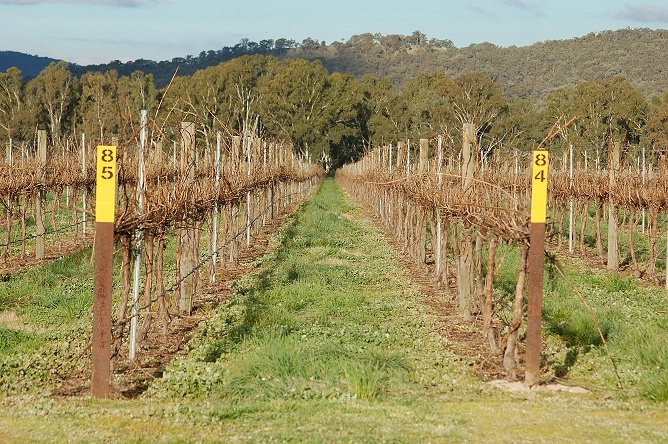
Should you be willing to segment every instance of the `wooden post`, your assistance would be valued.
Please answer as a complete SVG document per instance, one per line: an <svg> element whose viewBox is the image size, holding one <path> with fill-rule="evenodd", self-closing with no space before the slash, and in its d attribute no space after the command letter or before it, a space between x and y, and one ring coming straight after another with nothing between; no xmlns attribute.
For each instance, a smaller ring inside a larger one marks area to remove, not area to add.
<svg viewBox="0 0 668 444"><path fill-rule="evenodd" d="M472 228L466 224L461 223L461 246L459 250L458 278L459 290L459 313L467 321L471 320L471 302L473 287L473 237ZM467 123L463 125L462 164L461 162L462 183L462 191L465 195L470 193L470 187L472 183L475 165L474 158L475 134L475 128L473 124Z"/></svg>
<svg viewBox="0 0 668 444"><path fill-rule="evenodd" d="M250 247L251 233L251 220L252 222L251 209L252 205L251 200L251 191L249 190L246 196L246 247ZM252 139L249 134L244 141L246 144L246 152L247 174L248 181L250 182L251 172L252 146Z"/></svg>
<svg viewBox="0 0 668 444"><path fill-rule="evenodd" d="M180 287L179 312L183 315L190 315L192 308L192 299L194 290L196 283L194 273L187 277L184 277L193 270L196 264L198 255L195 249L195 230L190 221L185 221L189 225L180 231L182 231L181 243L183 252L181 257L179 274L182 280ZM193 161L195 142L195 124L192 122L182 122L181 127L182 163L185 167L188 174L187 180L191 185L194 181L195 171L195 166Z"/></svg>
<svg viewBox="0 0 668 444"><path fill-rule="evenodd" d="M410 143L410 139L407 140L406 160L406 177L410 177L411 172L411 168Z"/></svg>
<svg viewBox="0 0 668 444"><path fill-rule="evenodd" d="M419 144L419 158L418 173L423 174L427 172L428 163L429 147L429 139L420 139Z"/></svg>
<svg viewBox="0 0 668 444"><path fill-rule="evenodd" d="M94 259L95 263L94 278L93 325L92 354L92 374L91 387L92 395L97 398L105 398L109 397L110 364L111 322L113 258L114 218L116 183L116 146L99 146L97 152L96 207L96 234L94 248Z"/></svg>
<svg viewBox="0 0 668 444"><path fill-rule="evenodd" d="M441 272L442 248L442 223L440 213L440 208L436 208L435 216L436 218L436 235L435 258L435 276L440 280ZM437 161L436 170L439 188L442 186L442 161L443 157L442 140L442 136L438 135Z"/></svg>
<svg viewBox="0 0 668 444"><path fill-rule="evenodd" d="M574 229L573 225L574 223L574 209L573 207L574 203L572 194L569 198L569 253L573 253L573 249ZM574 175L573 166L573 145L572 142L569 146L569 181L571 188L573 185L573 173Z"/></svg>
<svg viewBox="0 0 668 444"><path fill-rule="evenodd" d="M617 217L618 209L615 201L614 190L619 172L620 164L620 143L617 143L610 137L610 146L608 150L609 189L608 198L608 238L607 261L607 270L617 271L619 267L618 225Z"/></svg>
<svg viewBox="0 0 668 444"><path fill-rule="evenodd" d="M39 260L45 258L45 232L44 219L45 213L44 208L46 193L43 188L43 184L47 157L47 138L45 130L38 130L38 152L40 175L40 184L35 203L35 225L36 247L35 257Z"/></svg>
<svg viewBox="0 0 668 444"><path fill-rule="evenodd" d="M533 156L530 237L530 246L528 254L528 298L526 344L525 385L532 386L540 381L540 365L541 331L543 284L545 231L547 200L548 168L549 157L547 151L534 151Z"/></svg>
<svg viewBox="0 0 668 444"><path fill-rule="evenodd" d="M12 138L9 138L9 140L8 144L6 148L6 161L7 165L12 166L13 162L13 142Z"/></svg>
<svg viewBox="0 0 668 444"><path fill-rule="evenodd" d="M212 270L210 280L213 284L216 280L216 270L218 255L218 236L219 214L220 185L221 173L220 166L221 168L221 139L222 135L218 131L216 139L215 166L215 180L216 200L214 208L212 227L212 243L211 247L212 255Z"/></svg>
<svg viewBox="0 0 668 444"><path fill-rule="evenodd" d="M399 141L397 144L397 151L396 162L397 172L398 170L400 174L401 172L400 166L401 167L402 166L404 154L404 147L405 145L403 141Z"/></svg>
<svg viewBox="0 0 668 444"><path fill-rule="evenodd" d="M467 123L463 125L462 163L461 167L462 173L462 182L464 191L468 189L472 182L475 164L474 160L475 134L475 128L474 124Z"/></svg>

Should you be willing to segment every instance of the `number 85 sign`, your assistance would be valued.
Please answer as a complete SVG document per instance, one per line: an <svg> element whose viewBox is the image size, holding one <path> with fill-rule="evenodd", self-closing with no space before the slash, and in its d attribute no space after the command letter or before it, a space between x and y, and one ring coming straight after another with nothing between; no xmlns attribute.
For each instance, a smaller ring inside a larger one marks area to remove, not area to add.
<svg viewBox="0 0 668 444"><path fill-rule="evenodd" d="M116 158L117 146L97 146L97 157L96 198L96 222L114 222L114 213L116 193Z"/></svg>

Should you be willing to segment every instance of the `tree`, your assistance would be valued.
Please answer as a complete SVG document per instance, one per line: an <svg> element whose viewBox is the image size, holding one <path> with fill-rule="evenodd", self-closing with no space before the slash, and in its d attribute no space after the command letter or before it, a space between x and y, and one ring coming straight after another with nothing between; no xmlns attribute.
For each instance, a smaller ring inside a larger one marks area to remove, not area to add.
<svg viewBox="0 0 668 444"><path fill-rule="evenodd" d="M4 73L0 73L0 127L5 131L7 139L14 137L20 131L20 123L24 106L24 87L21 70L15 68L10 68Z"/></svg>
<svg viewBox="0 0 668 444"><path fill-rule="evenodd" d="M587 141L597 149L605 149L611 137L624 144L624 149L630 144L639 144L642 130L647 118L648 104L639 92L623 77L615 77L611 79L583 82L577 85L570 96L571 108L578 117L579 125L579 136Z"/></svg>
<svg viewBox="0 0 668 444"><path fill-rule="evenodd" d="M505 108L501 112L487 135L487 141L485 151L491 151L498 148L518 149L525 152L529 152L539 144L544 136L540 122L540 116L531 102L525 99L521 99L510 104ZM480 145L484 145L483 140Z"/></svg>
<svg viewBox="0 0 668 444"><path fill-rule="evenodd" d="M668 151L668 90L664 95L653 103L652 111L649 116L647 124L648 137L651 144L662 152Z"/></svg>
<svg viewBox="0 0 668 444"><path fill-rule="evenodd" d="M368 143L370 135L368 127L368 122L372 111L367 93L360 83L353 76L337 73L331 73L329 80L329 88L327 101L331 102L331 121L326 131L326 145L321 145L319 151L329 155L335 168L341 166L350 160L360 158L364 152L365 145Z"/></svg>
<svg viewBox="0 0 668 444"><path fill-rule="evenodd" d="M453 105L454 115L461 124L467 123L474 124L477 134L481 131L486 131L496 117L507 104L506 99L502 95L500 89L500 85L492 81L490 77L480 73L468 73L462 75L455 81L456 87L452 89L451 95L450 99Z"/></svg>
<svg viewBox="0 0 668 444"><path fill-rule="evenodd" d="M371 75L366 75L362 78L361 85L369 112L369 116L367 122L367 126L369 130L370 142L375 145L380 145L394 141L401 137L405 136L406 128L399 122L401 114L398 109L399 101L397 94L393 90L392 85L387 78L378 78ZM398 129L403 126L403 131Z"/></svg>
<svg viewBox="0 0 668 444"><path fill-rule="evenodd" d="M327 93L330 86L329 76L320 61L308 62L304 60L284 60L279 66L274 76L264 78L257 84L260 92L263 122L267 130L274 135L291 141L297 152L305 153L309 148L318 144L322 139L331 123L332 95Z"/></svg>
<svg viewBox="0 0 668 444"><path fill-rule="evenodd" d="M453 105L451 101L451 97L457 89L455 82L443 72L431 72L418 75L415 80L409 82L403 90L401 96L404 103L404 108L408 122L408 130L411 137L432 138L438 134L449 133L452 129L453 123Z"/></svg>
<svg viewBox="0 0 668 444"><path fill-rule="evenodd" d="M80 81L81 85L80 112L82 120L82 131L92 136L96 134L99 138L100 143L108 141L110 134L118 134L119 120L116 90L118 79L118 75L116 71L112 70L105 73L93 72L86 73L82 76Z"/></svg>
<svg viewBox="0 0 668 444"><path fill-rule="evenodd" d="M120 123L119 134L122 138L129 138L138 134L140 125L141 114L141 110L147 110L150 115L155 115L158 104L158 94L154 84L152 74L146 74L141 71L135 71L128 77L123 76L119 79L117 90L120 112L122 118Z"/></svg>
<svg viewBox="0 0 668 444"><path fill-rule="evenodd" d="M28 91L36 97L37 101L46 113L46 124L48 125L52 138L55 143L61 143L62 135L67 128L65 126L67 120L73 121L75 113L74 108L77 98L76 96L78 91L77 80L71 73L66 62L61 61L51 63L34 79L28 85Z"/></svg>

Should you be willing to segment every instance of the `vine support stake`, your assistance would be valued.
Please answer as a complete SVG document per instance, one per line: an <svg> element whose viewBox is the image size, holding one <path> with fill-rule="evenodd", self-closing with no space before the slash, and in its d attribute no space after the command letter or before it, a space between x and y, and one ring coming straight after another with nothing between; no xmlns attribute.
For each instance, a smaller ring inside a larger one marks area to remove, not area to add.
<svg viewBox="0 0 668 444"><path fill-rule="evenodd" d="M141 259L143 236L143 229L140 222L135 234L135 256L133 272L132 305L131 311L129 343L129 360L134 361L136 354L138 319L138 308L140 277ZM141 110L141 119L140 142L138 153L138 178L136 194L137 203L136 210L137 217L141 219L144 211L143 205L145 186L145 153L147 141L147 128L148 114L147 110Z"/></svg>
<svg viewBox="0 0 668 444"><path fill-rule="evenodd" d="M112 282L114 223L114 215L116 192L116 146L98 146L97 153L96 204L96 219L94 253L94 291L93 314L92 365L92 378L91 385L92 395L97 398L107 398L109 394L110 366Z"/></svg>
<svg viewBox="0 0 668 444"><path fill-rule="evenodd" d="M45 246L44 205L46 198L46 193L43 188L44 180L44 174L46 166L47 156L47 136L45 130L38 130L38 156L39 160L40 184L35 201L35 225L36 247L35 254L37 261L45 258Z"/></svg>
<svg viewBox="0 0 668 444"><path fill-rule="evenodd" d="M528 259L528 298L526 344L525 385L530 386L537 384L540 380L541 325L543 288L545 231L547 202L548 168L549 155L547 151L537 151L533 151L530 239L530 245Z"/></svg>

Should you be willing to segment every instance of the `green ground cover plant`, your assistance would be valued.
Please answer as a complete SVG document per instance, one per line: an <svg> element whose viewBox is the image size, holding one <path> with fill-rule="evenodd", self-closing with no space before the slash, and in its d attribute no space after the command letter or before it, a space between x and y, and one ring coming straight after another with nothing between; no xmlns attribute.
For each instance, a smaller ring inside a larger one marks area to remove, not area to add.
<svg viewBox="0 0 668 444"><path fill-rule="evenodd" d="M449 352L449 341L436 333L436 319L406 270L399 266L396 254L360 210L354 208L331 179L326 181L313 199L303 205L274 239L274 252L256 261L257 270L237 282L235 293L202 324L182 354L164 370L163 377L138 399L55 398L40 390L1 392L0 442L165 442L490 442L556 442L647 443L668 441L668 409L658 396L646 396L643 387L652 366L661 366L661 343L649 346L642 324L665 329L665 315L656 310L634 321L637 309L658 304L660 296L625 279L568 268L577 286L599 294L596 309L625 382L636 377L637 383L618 390L609 365L584 320L574 314L583 310L563 282L556 278L546 283L545 358L547 367L565 366L567 352L577 355L561 377L589 388L592 393L583 395L529 391L516 393L497 392L474 376L467 361ZM36 334L43 323L26 308L25 322ZM9 332L6 346L18 350L24 339ZM637 348L627 359L617 337ZM625 324L637 325L638 336L624 332ZM512 267L512 251L507 252L503 267ZM86 267L86 260L66 268Z"/></svg>

